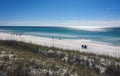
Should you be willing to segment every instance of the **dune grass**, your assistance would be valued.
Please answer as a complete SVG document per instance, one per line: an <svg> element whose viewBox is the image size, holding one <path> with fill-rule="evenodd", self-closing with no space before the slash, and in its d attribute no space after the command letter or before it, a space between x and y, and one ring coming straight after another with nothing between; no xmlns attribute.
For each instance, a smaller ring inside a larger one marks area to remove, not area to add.
<svg viewBox="0 0 120 76"><path fill-rule="evenodd" d="M46 67L47 68L51 68L52 70L56 70L59 68L56 66L59 66L67 68L72 72L73 71L77 72L78 76L100 76L104 75L102 74L98 71L93 68L92 68L85 66L77 65L69 62L61 61L62 60L58 58L53 56L54 57L47 55L46 55L39 53L39 51L43 51L43 52L51 50L55 51L59 51L66 55L75 56L80 56L78 55L86 56L93 59L100 58L102 58L115 61L116 62L120 62L120 59L118 58L108 57L110 56L96 55L94 54L81 52L72 50L66 50L58 48L44 46L32 44L30 43L18 42L20 41L7 40L3 41L5 40L0 40L0 50L6 50L7 52L9 51L18 53L20 57L23 57L25 62L29 62L32 59L39 60L42 65L44 63ZM66 74L65 76L67 76Z"/></svg>
<svg viewBox="0 0 120 76"><path fill-rule="evenodd" d="M76 50L69 50L65 49L67 50L61 48L49 47L47 46L37 45L29 43L21 42L22 41L8 40L3 41L5 40L0 40L0 45L2 45L6 46L11 47L18 50L18 49L22 50L31 51L35 53L38 53L39 50L50 50L57 51L61 51L68 54L73 55L82 55L92 57L90 56L95 57L97 57L109 59L112 59L116 61L120 62L120 58L110 57L112 56L99 55L91 53L81 52L80 52Z"/></svg>

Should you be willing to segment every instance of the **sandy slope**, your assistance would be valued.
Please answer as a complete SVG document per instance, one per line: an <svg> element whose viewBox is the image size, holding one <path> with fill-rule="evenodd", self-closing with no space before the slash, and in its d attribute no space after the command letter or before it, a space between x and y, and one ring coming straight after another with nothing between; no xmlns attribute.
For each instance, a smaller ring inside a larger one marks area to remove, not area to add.
<svg viewBox="0 0 120 76"><path fill-rule="evenodd" d="M107 55L120 58L120 47L116 46L109 45L101 43L96 42L92 41L94 42L89 41L79 40L63 39L61 40L48 38L40 37L33 36L27 35L18 36L12 35L5 33L0 33L0 39L3 40L14 40L27 42L35 44L49 46L53 46L59 48L67 49L76 50L80 51L85 52L93 53L103 55ZM88 46L88 49L83 49L82 50L81 45L84 44Z"/></svg>

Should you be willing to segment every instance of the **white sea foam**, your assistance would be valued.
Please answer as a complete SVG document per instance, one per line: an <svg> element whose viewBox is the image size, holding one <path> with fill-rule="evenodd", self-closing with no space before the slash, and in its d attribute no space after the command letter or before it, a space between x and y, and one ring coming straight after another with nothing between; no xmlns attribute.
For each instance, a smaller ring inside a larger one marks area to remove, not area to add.
<svg viewBox="0 0 120 76"><path fill-rule="evenodd" d="M68 35L64 34L57 34L53 33L55 34L51 33L47 33L35 32L25 32L28 34L37 35L41 36L39 35L41 35L45 36L43 35L48 36L54 36L67 37L71 37L69 38L74 37L78 37L74 35L70 35L66 34Z"/></svg>
<svg viewBox="0 0 120 76"><path fill-rule="evenodd" d="M109 30L108 29L101 27L92 27L88 26L90 27L86 26L82 27L84 26L67 26L68 28L80 30L91 31L101 32L105 32Z"/></svg>

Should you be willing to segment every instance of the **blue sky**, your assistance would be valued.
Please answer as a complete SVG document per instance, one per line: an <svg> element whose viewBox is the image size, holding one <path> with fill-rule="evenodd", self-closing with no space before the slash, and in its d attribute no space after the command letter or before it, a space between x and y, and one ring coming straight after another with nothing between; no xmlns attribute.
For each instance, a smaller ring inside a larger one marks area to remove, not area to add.
<svg viewBox="0 0 120 76"><path fill-rule="evenodd" d="M0 0L0 25L34 25L47 26L51 25L60 26L70 26L68 25L75 26L98 26L96 25L103 26L109 26L107 25L114 26L120 26L120 0Z"/></svg>

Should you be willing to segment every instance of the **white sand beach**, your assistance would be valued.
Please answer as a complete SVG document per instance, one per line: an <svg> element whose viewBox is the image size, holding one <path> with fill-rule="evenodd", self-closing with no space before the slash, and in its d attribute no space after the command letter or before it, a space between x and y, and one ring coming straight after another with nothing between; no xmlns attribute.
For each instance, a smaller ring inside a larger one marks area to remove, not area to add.
<svg viewBox="0 0 120 76"><path fill-rule="evenodd" d="M75 50L82 52L95 53L93 54L103 55L110 56L118 58L120 58L120 47L118 46L114 46L106 44L96 42L92 41L79 40L67 39L60 39L62 40L49 38L39 37L29 35L25 35L19 36L13 35L6 33L0 33L0 39L3 40L14 40L26 42L35 44L39 45L48 46L52 46L58 48L66 49ZM85 49L81 48L81 45L87 45L87 49Z"/></svg>

